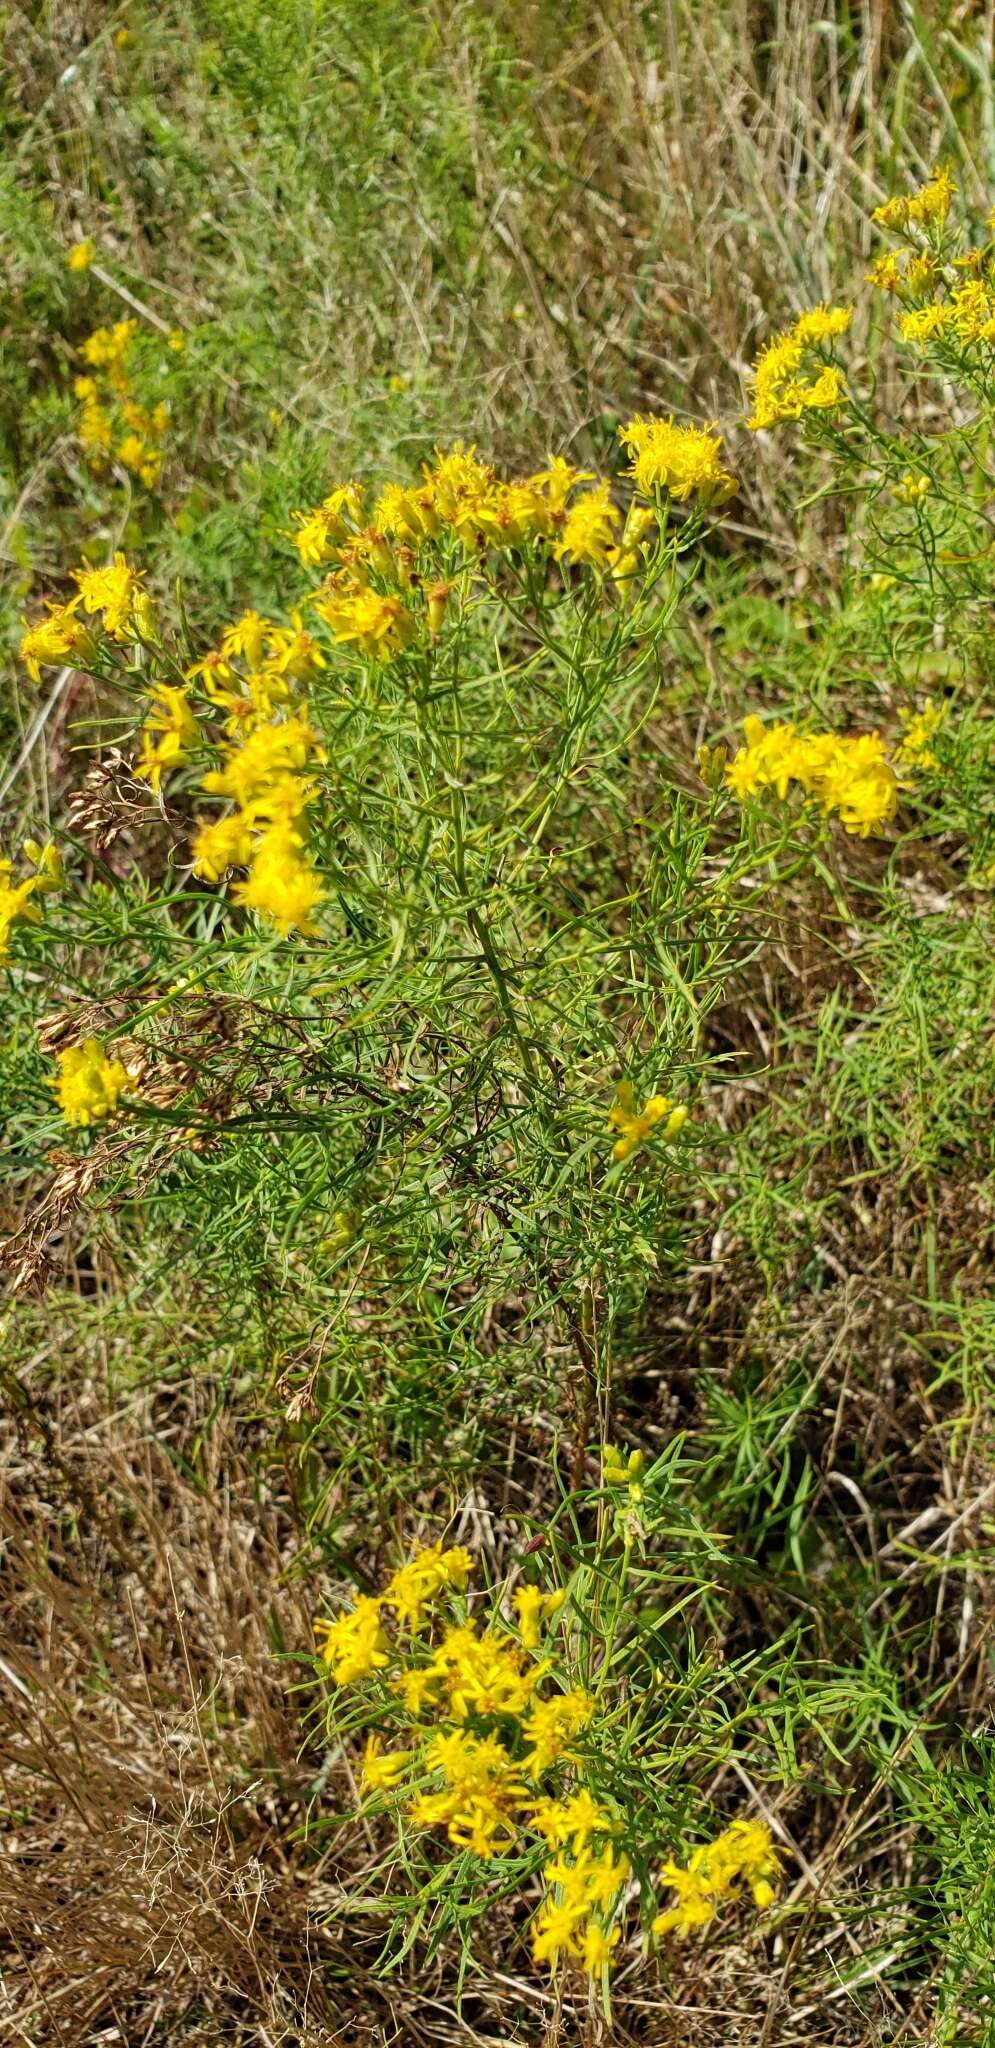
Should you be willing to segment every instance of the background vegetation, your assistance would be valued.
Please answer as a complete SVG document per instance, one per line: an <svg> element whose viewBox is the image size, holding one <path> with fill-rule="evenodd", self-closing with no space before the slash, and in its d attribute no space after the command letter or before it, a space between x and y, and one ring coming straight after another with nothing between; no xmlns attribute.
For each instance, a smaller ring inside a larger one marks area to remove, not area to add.
<svg viewBox="0 0 995 2048"><path fill-rule="evenodd" d="M508 1078L475 981L416 951L398 1007L318 1071L313 1025L288 1088L323 1088L320 1127L283 1131L269 1081L280 1027L206 991L181 1054L222 1051L245 1127L180 1159L152 1120L125 1157L69 1143L50 1104L38 1042L39 955L1 968L9 1299L3 1327L2 2016L11 2039L34 2043L418 2041L982 2044L992 2038L991 1542L992 1538L992 910L989 557L958 590L871 588L882 523L873 495L838 496L823 456L742 428L746 368L769 333L821 299L857 299L849 361L883 418L934 433L951 401L869 323L870 210L945 157L975 213L995 203L992 13L988 5L767 3L349 4L336 0L2 9L4 44L2 492L3 851L67 825L91 848L89 930L58 991L60 1011L124 1002L122 875L140 845L148 876L147 1001L158 1002L155 891L169 865L168 825L141 841L126 800L136 707L79 679L31 685L17 656L21 612L64 590L69 566L126 547L199 647L245 606L287 606L290 516L343 476L408 475L461 434L516 470L556 452L613 471L615 423L640 407L720 422L742 489L655 654L651 706L637 733L624 697L591 757L595 794L565 778L553 841L501 912L523 953L574 917L586 943L563 1113L591 1146L625 1047L636 1079L691 1101L689 1149L635 1187L584 1296L576 1245L559 1240L554 1140L532 1125L513 1171L490 1140ZM699 1812L764 1811L789 1849L780 1911L618 1966L612 2012L532 1966L511 1915L470 1924L428 1899L415 1945L384 1916L383 1839L331 1823L351 1803L347 1748L314 1715L313 1620L447 1526L501 1574L545 1531L570 1483L595 1487L604 1435L663 1465L653 1536L695 1595L671 1752L647 1761L664 1821L693 1840ZM956 704L943 771L889 842L840 841L716 938L707 845L688 866L699 742L731 735L747 709L853 727L894 723L931 693ZM154 493L93 477L77 442L79 347L95 325L135 315L149 393L173 408L164 478ZM357 987L398 903L374 878L342 908ZM624 1010L604 1024L595 992L618 901L636 907ZM611 1300L611 1372L591 1378L592 1304ZM380 846L384 873L403 872L402 812ZM348 1061L380 1091L371 1106L345 1084ZM381 1132L403 1110L396 1179ZM690 1004L666 963L695 957ZM74 273L66 251L86 234L97 258ZM652 840L658 896L634 886ZM418 1120L443 1137L423 1174ZM647 1031L666 1072L637 1066ZM348 758L368 775L374 732Z"/></svg>

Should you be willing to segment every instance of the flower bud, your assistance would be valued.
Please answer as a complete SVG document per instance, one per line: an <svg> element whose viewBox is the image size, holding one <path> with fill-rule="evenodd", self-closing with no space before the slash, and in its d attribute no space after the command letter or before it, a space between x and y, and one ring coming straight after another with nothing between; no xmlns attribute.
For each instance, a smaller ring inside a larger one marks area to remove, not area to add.
<svg viewBox="0 0 995 2048"><path fill-rule="evenodd" d="M437 638L442 628L452 584L448 582L443 582L429 588L426 593L429 631L432 638Z"/></svg>
<svg viewBox="0 0 995 2048"><path fill-rule="evenodd" d="M641 504L634 500L630 505L625 524L623 536L623 544L629 548L637 548L657 524L657 515L654 506Z"/></svg>
<svg viewBox="0 0 995 2048"><path fill-rule="evenodd" d="M33 839L26 839L23 843L23 851L26 857L40 871L36 881L41 888L61 888L65 882L65 873L61 857L53 841L43 845Z"/></svg>
<svg viewBox="0 0 995 2048"><path fill-rule="evenodd" d="M697 763L700 776L707 787L714 790L720 787L724 776L728 755L728 748L721 743L713 746L703 744L698 750Z"/></svg>

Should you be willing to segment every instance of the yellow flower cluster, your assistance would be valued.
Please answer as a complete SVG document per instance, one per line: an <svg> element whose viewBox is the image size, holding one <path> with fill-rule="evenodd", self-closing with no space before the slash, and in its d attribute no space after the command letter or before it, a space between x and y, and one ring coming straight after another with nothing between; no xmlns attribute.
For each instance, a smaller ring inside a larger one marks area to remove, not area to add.
<svg viewBox="0 0 995 2048"><path fill-rule="evenodd" d="M879 257L866 275L866 282L890 293L913 295L928 288L936 275L936 261L928 251L920 250L906 256L904 263L895 252L888 252Z"/></svg>
<svg viewBox="0 0 995 2048"><path fill-rule="evenodd" d="M436 466L423 468L423 485L416 490L390 483L382 493L374 509L374 527L415 549L449 532L474 552L487 548L521 552L536 542L559 542L568 516L567 500L578 484L593 479L561 458L555 458L547 469L509 482L498 477L493 465L478 460L476 449L458 442L447 455L437 452ZM602 496L588 518L592 527L600 517L614 525ZM611 532L592 553L602 562L611 543Z"/></svg>
<svg viewBox="0 0 995 2048"><path fill-rule="evenodd" d="M338 487L308 514L295 512L296 529L291 535L303 564L308 567L320 567L335 556L338 550L349 541L362 515L363 491L359 484L351 481Z"/></svg>
<svg viewBox="0 0 995 2048"><path fill-rule="evenodd" d="M388 660L412 643L417 630L415 617L398 595L380 592L364 584L360 587L339 587L314 598L314 609L328 626L336 643L355 646L365 656L378 660Z"/></svg>
<svg viewBox="0 0 995 2048"><path fill-rule="evenodd" d="M220 642L186 672L187 688L199 680L210 702L226 713L226 736L221 766L205 775L203 787L208 793L229 799L234 808L220 819L200 821L193 843L194 872L203 879L219 882L231 867L247 867L247 877L235 885L234 900L261 914L285 937L293 927L308 935L316 930L312 914L325 896L307 845L306 813L318 790L307 769L324 757L306 714L297 701L297 687L326 665L319 648L297 614L289 628L248 610L223 633Z"/></svg>
<svg viewBox="0 0 995 2048"><path fill-rule="evenodd" d="M538 1655L544 1635L564 1606L565 1594L522 1585L513 1597L519 1631L450 1619L435 1608L440 1598L464 1591L474 1563L467 1550L434 1545L418 1552L393 1575L379 1599L364 1595L335 1619L319 1623L322 1656L337 1686L380 1677L386 1701L406 1716L408 1734L403 1746L386 1749L379 1733L369 1736L362 1767L363 1793L399 1793L407 1819L418 1827L443 1829L451 1846L489 1860L518 1846L524 1833L544 1842L545 1897L532 1928L535 1958L552 1962L562 1954L580 1958L591 1972L603 1968L619 1935L608 1930L628 1875L628 1862L609 1843L617 1824L584 1786L554 1796L542 1787L548 1772L576 1767L575 1742L592 1718L593 1700L580 1688L548 1690L551 1659Z"/></svg>
<svg viewBox="0 0 995 2048"><path fill-rule="evenodd" d="M113 563L96 569L83 568L72 573L78 589L75 597L61 605L49 606L47 612L33 623L24 618L20 652L30 678L39 683L42 668L74 661L83 665L93 662L99 649L96 634L78 615L81 610L90 617L100 616L103 630L109 639L121 645L131 643L151 632L153 624L151 601L141 587L141 577L129 567L122 553L116 553Z"/></svg>
<svg viewBox="0 0 995 2048"><path fill-rule="evenodd" d="M100 616L104 632L118 644L128 644L151 632L154 620L151 602L142 587L142 574L132 569L123 553L117 552L112 563L94 569L86 568L71 572L79 593L73 604L80 606L88 616Z"/></svg>
<svg viewBox="0 0 995 2048"><path fill-rule="evenodd" d="M602 1456L602 1484L608 1488L626 1488L631 1506L638 1506L643 1498L642 1474L645 1466L645 1454L639 1450L632 1451L627 1457L613 1445L605 1444Z"/></svg>
<svg viewBox="0 0 995 2048"><path fill-rule="evenodd" d="M20 643L20 652L29 676L36 682L41 682L41 668L75 661L83 665L92 658L96 650L95 638L76 616L78 598L63 605L49 606L45 614L33 623L23 619L25 630Z"/></svg>
<svg viewBox="0 0 995 2048"><path fill-rule="evenodd" d="M155 793L161 789L163 775L183 761L198 738L197 722L190 705L186 689L182 686L156 683L149 690L149 708L141 733L141 752L135 770L137 777L147 780Z"/></svg>
<svg viewBox="0 0 995 2048"><path fill-rule="evenodd" d="M668 1139L676 1137L687 1121L688 1111L684 1106L673 1106L670 1098L662 1095L650 1096L640 1111L630 1082L622 1081L617 1085L615 1100L608 1116L609 1126L620 1133L612 1148L612 1157L619 1162L630 1157L661 1122L666 1119L663 1136Z"/></svg>
<svg viewBox="0 0 995 2048"><path fill-rule="evenodd" d="M654 1933L684 1932L709 1923L723 1903L735 1899L746 1885L759 1911L771 1906L776 1896L773 1881L779 1875L779 1860L767 1823L737 1819L712 1842L696 1848L685 1867L669 1860L663 1867L662 1878L677 1894L677 1903L657 1916L652 1923Z"/></svg>
<svg viewBox="0 0 995 2048"><path fill-rule="evenodd" d="M902 339L923 349L932 341L940 339L968 346L974 343L995 341L995 288L980 277L973 277L953 291L946 300L930 300L922 307L905 312L899 324Z"/></svg>
<svg viewBox="0 0 995 2048"><path fill-rule="evenodd" d="M399 1625L418 1630L426 1609L446 1586L464 1591L473 1567L472 1555L465 1549L455 1545L447 1551L439 1543L423 1548L393 1574L384 1592L383 1602L394 1610Z"/></svg>
<svg viewBox="0 0 995 2048"><path fill-rule="evenodd" d="M900 323L900 332L903 340L924 350L931 341L944 336L948 325L948 306L938 301L934 301L921 308L910 311L904 315Z"/></svg>
<svg viewBox="0 0 995 2048"><path fill-rule="evenodd" d="M34 897L61 887L65 879L61 859L54 844L49 843L43 846L32 840L26 840L22 849L37 871L16 882L12 879L14 870L11 862L0 858L0 962L8 955L11 929L18 920L38 922L41 916Z"/></svg>
<svg viewBox="0 0 995 2048"><path fill-rule="evenodd" d="M78 594L64 605L50 609L49 614L26 631L20 646L30 676L39 681L41 667L70 658L93 661L98 649L97 635L76 616L81 609L90 619L99 617L103 634L116 645L129 645L148 640L155 630L155 616L151 599L143 588L141 573L132 569L120 551L109 565L73 571ZM181 760L198 733L183 688L157 683L150 692L151 708L142 733L142 753L135 772L158 791L164 771Z"/></svg>
<svg viewBox="0 0 995 2048"><path fill-rule="evenodd" d="M783 802L792 783L797 783L807 797L816 798L825 816L837 814L848 834L865 837L882 829L896 813L900 781L879 733L842 737L827 733L799 734L793 725L780 722L766 728L758 717L748 717L744 722L746 745L737 751L726 770L726 784L741 801L767 789L773 789Z"/></svg>
<svg viewBox="0 0 995 2048"><path fill-rule="evenodd" d="M561 530L553 550L555 558L596 567L605 565L615 554L616 533L621 522L619 510L613 503L608 484L603 482L594 490L585 492L575 499L565 514Z"/></svg>
<svg viewBox="0 0 995 2048"><path fill-rule="evenodd" d="M900 744L894 756L898 767L916 770L925 770L939 765L931 743L945 721L946 707L935 703L932 698L927 698L921 711L910 716L905 723Z"/></svg>
<svg viewBox="0 0 995 2048"><path fill-rule="evenodd" d="M836 340L848 331L852 318L852 308L820 306L800 315L792 327L773 338L757 359L753 373L753 409L746 423L751 431L759 431L786 420L798 420L805 412L831 409L840 403L845 390L842 372L834 365L826 364L814 374L807 374L806 359L814 349Z"/></svg>
<svg viewBox="0 0 995 2048"><path fill-rule="evenodd" d="M871 219L878 225L895 232L902 232L912 226L924 229L941 227L945 224L956 189L946 167L938 166L924 185L910 195L893 197L872 212Z"/></svg>
<svg viewBox="0 0 995 2048"><path fill-rule="evenodd" d="M59 1054L59 1073L51 1083L66 1120L72 1125L87 1126L114 1113L121 1093L128 1087L130 1076L121 1061L108 1059L97 1039L91 1037Z"/></svg>
<svg viewBox="0 0 995 2048"><path fill-rule="evenodd" d="M148 409L134 397L128 361L138 329L138 321L130 317L109 328L99 327L84 341L82 353L91 373L77 377L73 386L80 403L79 436L82 446L97 467L111 452L150 489L158 482L164 454L163 443L168 430L170 409L163 401Z"/></svg>
<svg viewBox="0 0 995 2048"><path fill-rule="evenodd" d="M417 641L430 648L442 631L456 578L438 571L452 565L453 542L465 551L461 566L471 573L492 548L513 552L540 543L555 561L607 571L621 588L641 571L644 547L658 520L654 507L633 501L624 522L607 483L558 456L531 476L506 482L470 448L459 443L424 470L421 485L386 484L366 525L363 491L354 480L337 486L311 513L296 513L292 537L303 565L330 571L305 602L336 643L377 662L389 662ZM230 800L232 808L221 817L199 820L193 844L193 871L202 880L221 881L232 867L249 869L233 889L234 900L262 914L281 932L315 933L313 913L325 895L307 846L306 813L318 790L309 770L323 755L295 689L327 665L319 644L296 613L289 628L247 610L179 680L158 680L151 685L137 772L158 793L165 774L187 758L200 733L190 693L196 684L225 719L222 765L205 776L204 790ZM621 436L633 454L636 489L718 502L734 486L720 463L720 443L713 433L651 419L631 421ZM22 650L32 672L76 647L82 631L74 612L101 610L109 638L142 637L152 624L138 580L120 555L111 569L80 573L78 598L28 629ZM124 404L133 321L91 336L85 350ZM426 547L437 550L434 565L423 560Z"/></svg>
<svg viewBox="0 0 995 2048"><path fill-rule="evenodd" d="M351 1609L345 1610L332 1621L319 1620L315 1627L324 1635L321 1653L337 1685L344 1686L388 1666L388 1644L382 1629L380 1603L369 1596L359 1596Z"/></svg>
<svg viewBox="0 0 995 2048"><path fill-rule="evenodd" d="M995 291L991 282L978 276L969 276L964 285L958 285L944 306L946 317L946 331L960 342L995 342Z"/></svg>
<svg viewBox="0 0 995 2048"><path fill-rule="evenodd" d="M598 1808L587 1792L581 1791L574 1799L552 1804L552 1813L535 1815L533 1825L548 1838L569 1841L570 1856L562 1852L547 1858L542 1871L548 1894L533 1923L532 1953L536 1961L555 1963L562 1953L577 1958L590 1975L599 1974L610 1962L621 1931L614 1917L630 1873L629 1859L603 1840L592 1848L592 1836L610 1834L615 1826L610 1816Z"/></svg>
<svg viewBox="0 0 995 2048"><path fill-rule="evenodd" d="M900 485L896 486L896 495L905 503L917 508L922 506L932 487L929 475L908 472L903 475Z"/></svg>
<svg viewBox="0 0 995 2048"><path fill-rule="evenodd" d="M907 197L893 198L871 216L881 226L903 234L913 229L912 247L902 259L895 251L882 254L868 274L868 282L899 296L905 307L898 326L903 340L923 352L938 341L956 349L995 343L995 273L990 250L972 246L960 254L923 244L920 231L944 228L955 189L947 171L941 167L921 190Z"/></svg>
<svg viewBox="0 0 995 2048"><path fill-rule="evenodd" d="M619 438L632 458L631 472L637 491L647 498L662 490L681 503L696 494L704 505L720 505L737 490L737 482L723 467L721 441L715 429L680 426L670 418L636 416L620 429Z"/></svg>
<svg viewBox="0 0 995 2048"><path fill-rule="evenodd" d="M465 558L479 562L491 549L511 556L541 546L558 562L610 572L616 583L625 585L642 567L642 550L657 521L653 509L633 503L624 522L608 482L556 455L543 470L506 481L471 448L459 443L423 468L421 484L387 483L374 503L370 523L364 524L363 492L353 480L338 487L309 513L297 512L291 538L307 567L336 566L310 601L336 641L377 660L390 660L414 643L423 620L431 641L441 629L452 579L425 580L425 549L440 550L458 541ZM655 497L661 490L684 502L695 493L704 505L719 505L736 486L722 466L720 440L712 430L676 426L671 419L633 419L619 436L630 454L637 493Z"/></svg>
<svg viewBox="0 0 995 2048"><path fill-rule="evenodd" d="M618 1943L631 1863L617 1845L621 1823L581 1777L575 1744L594 1718L595 1700L580 1687L553 1688L551 1640L541 1640L565 1605L565 1594L522 1585L514 1595L519 1637L502 1625L476 1625L438 1607L465 1589L474 1564L467 1550L433 1544L399 1567L379 1597L360 1595L344 1613L316 1624L322 1658L337 1688L372 1682L368 1715L404 1725L403 1743L388 1748L380 1731L368 1733L361 1769L363 1800L383 1795L396 1801L394 1812L416 1827L443 1829L451 1847L489 1861L541 1842L544 1894L530 1926L534 1959L552 1965L567 1957L595 1976L609 1966ZM686 1867L668 1860L661 1874L678 1899L651 1922L657 1935L704 1924L747 1887L760 1910L773 1903L779 1862L767 1825L737 1819L713 1842L694 1850ZM606 1445L602 1461L605 1483L638 1489L643 1454L624 1455Z"/></svg>

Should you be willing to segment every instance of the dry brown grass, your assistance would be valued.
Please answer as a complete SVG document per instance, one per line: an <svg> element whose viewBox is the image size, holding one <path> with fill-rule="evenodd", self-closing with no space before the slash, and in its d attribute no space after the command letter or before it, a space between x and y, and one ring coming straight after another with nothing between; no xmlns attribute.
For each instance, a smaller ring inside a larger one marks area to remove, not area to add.
<svg viewBox="0 0 995 2048"><path fill-rule="evenodd" d="M309 1639L308 1605L292 1574L297 1535L289 1506L256 1477L235 1423L209 1414L205 1393L175 1388L167 1402L123 1397L108 1412L99 1379L44 1381L39 1371L4 1427L0 1529L4 1559L4 1650L0 1671L0 1771L8 1820L0 1850L0 1901L6 1957L1 2009L4 2038L42 2043L251 2040L328 2039L327 1949L319 1926L328 1891L314 1868L304 1878L292 1838L308 1796L314 1764L300 1758L300 1718L286 1688L302 1669L292 1658Z"/></svg>
<svg viewBox="0 0 995 2048"><path fill-rule="evenodd" d="M901 177L924 175L938 157L949 156L971 206L984 208L995 171L986 73L992 54L992 6L913 6L882 0L736 0L717 6L613 0L605 7L574 8L571 36L545 7L514 8L504 0L496 10L536 87L535 126L551 175L537 191L502 187L482 120L477 119L479 193L489 226L488 261L511 266L521 291L522 344L504 369L512 420L523 401L528 420L551 413L580 443L617 416L622 400L735 422L748 365L770 332L816 301L853 295L875 242L868 214ZM786 450L773 444L751 452L748 484L753 519L787 548L805 544L791 519ZM472 39L449 56L472 92ZM493 335L495 361L506 353ZM889 358L877 374L895 374Z"/></svg>

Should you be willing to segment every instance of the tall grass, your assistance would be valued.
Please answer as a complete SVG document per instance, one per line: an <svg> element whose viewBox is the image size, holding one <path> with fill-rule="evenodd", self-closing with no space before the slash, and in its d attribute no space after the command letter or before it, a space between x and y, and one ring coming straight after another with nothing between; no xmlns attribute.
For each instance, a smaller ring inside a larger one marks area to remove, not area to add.
<svg viewBox="0 0 995 2048"><path fill-rule="evenodd" d="M995 193L991 8L832 6L383 6L199 4L11 16L0 203L10 271L3 394L4 856L55 835L69 874L2 968L8 1304L4 1321L3 2014L14 2037L40 2042L384 2039L982 2044L991 2033L989 1700L991 1441L991 813L986 396L900 345L862 280L880 246L870 211L948 158L977 240ZM203 773L223 757L222 715L198 697L199 748L158 794L134 774L151 680L180 673L246 604L286 620L309 588L287 535L337 478L411 480L459 435L515 471L558 451L617 476L616 423L639 408L721 423L740 494L696 531L668 522L633 609L577 567L480 580L455 549L442 640L371 668L329 644L306 692L326 749L310 842L326 892L316 935L280 937L188 868ZM523 1584L568 1594L555 1679L598 1695L578 1766L613 1810L644 1899L625 1898L612 1989L530 1957L541 1858L481 1866L359 1792L361 1740L397 1710L332 1688L313 1654L313 1620L378 1592L411 1548L446 1533L478 1562L469 1615L511 1627ZM700 744L735 746L743 713L899 737L929 696L947 706L937 761L885 837L862 840L777 806L742 812L698 773ZM742 401L752 359L806 305L854 297L846 373L877 433L748 436ZM20 620L120 547L147 577L161 628L32 684L19 661ZM171 407L161 485L85 460L74 381L92 328L135 317L135 392ZM784 1873L771 1911L735 1906L700 1937L651 1937L662 1872L743 1812L773 1829ZM130 1066L131 1102L114 1122L67 1133L51 1090L58 1052L94 1033ZM686 1129L612 1165L609 1110L619 1080L690 1106ZM642 1500L606 1480L606 1444L643 1453ZM900 498L907 467L932 480L921 512ZM81 235L97 244L89 269L65 262Z"/></svg>

